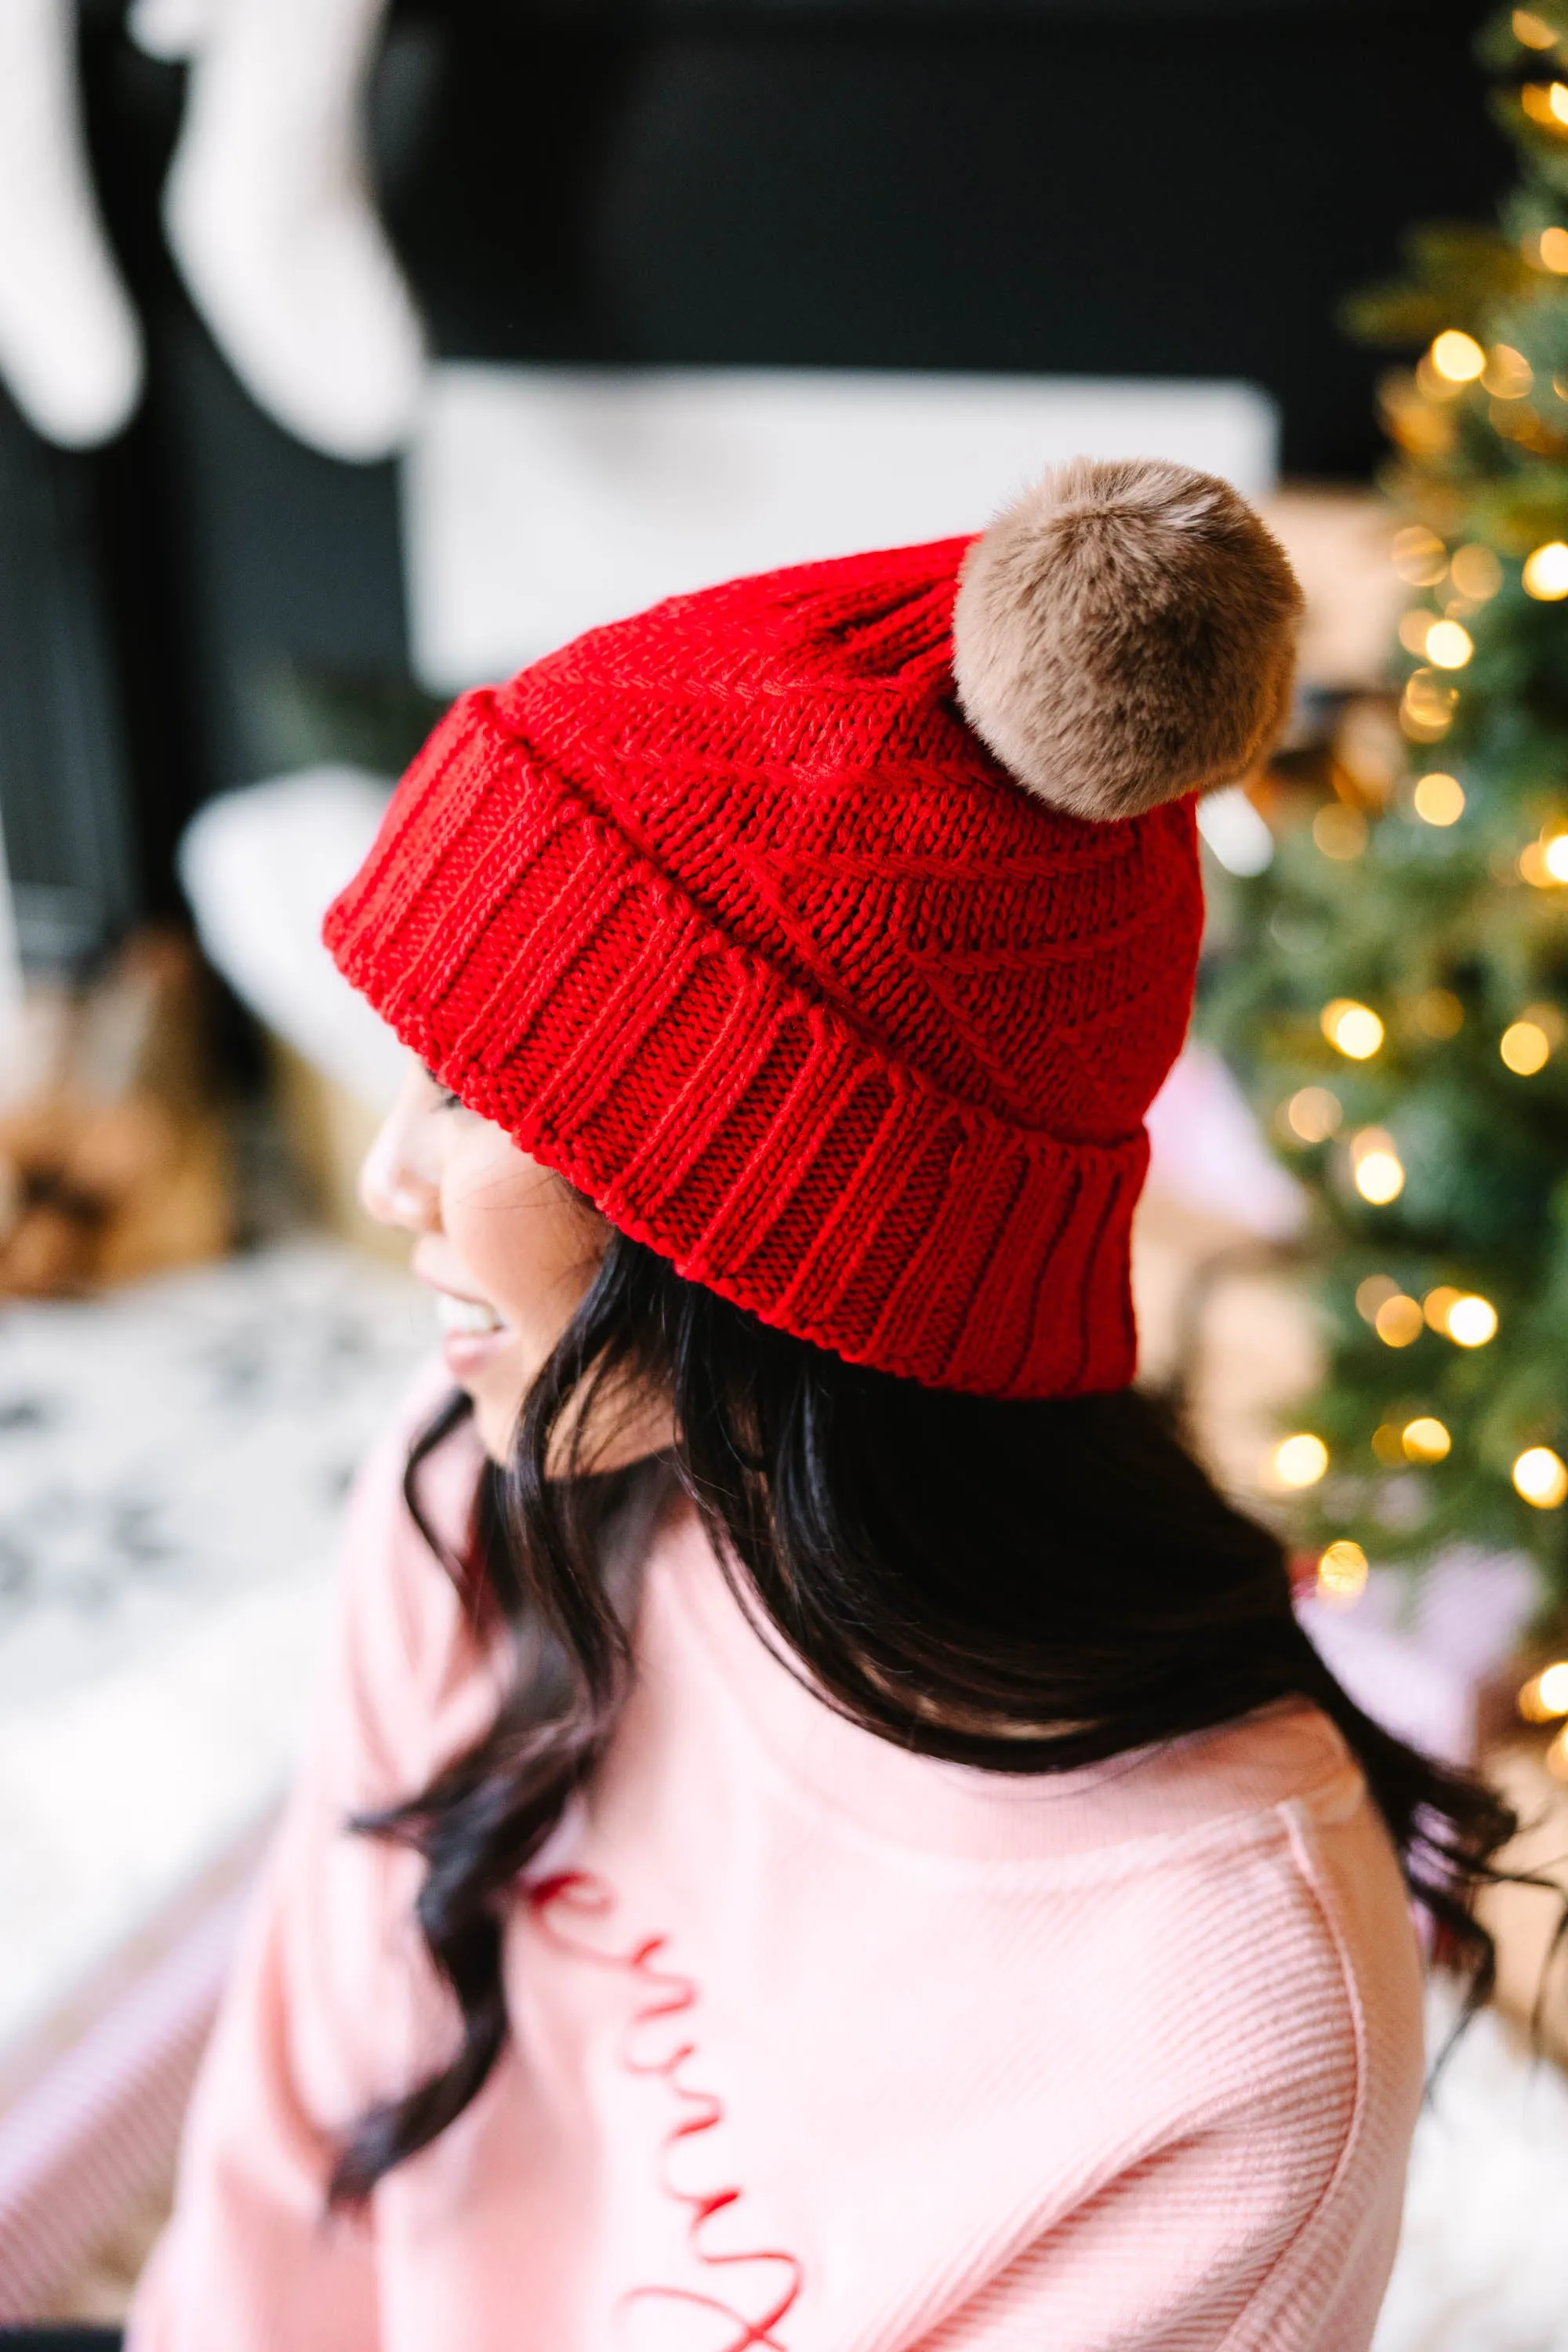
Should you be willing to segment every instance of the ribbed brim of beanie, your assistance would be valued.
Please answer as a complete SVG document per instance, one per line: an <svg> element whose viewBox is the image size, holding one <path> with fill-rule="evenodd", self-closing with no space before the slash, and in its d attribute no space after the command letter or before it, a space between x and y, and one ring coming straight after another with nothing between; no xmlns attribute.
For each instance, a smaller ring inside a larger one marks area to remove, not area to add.
<svg viewBox="0 0 1568 2352"><path fill-rule="evenodd" d="M1063 1395L1123 1386L1135 1369L1129 1225L1147 1166L1142 1113L1178 1049L1189 1010L1202 909L1190 803L1092 825L1030 801L985 752L952 700L952 615L962 541L731 583L591 634L500 688L462 698L400 785L369 859L330 912L324 935L341 968L440 1080L689 1278L845 1359L931 1384L1005 1398Z"/></svg>

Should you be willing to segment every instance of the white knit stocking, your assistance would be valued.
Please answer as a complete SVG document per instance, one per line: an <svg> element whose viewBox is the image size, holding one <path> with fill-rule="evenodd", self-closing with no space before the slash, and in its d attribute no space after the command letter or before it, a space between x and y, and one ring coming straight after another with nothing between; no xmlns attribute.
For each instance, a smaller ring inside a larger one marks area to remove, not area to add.
<svg viewBox="0 0 1568 2352"><path fill-rule="evenodd" d="M142 358L139 325L104 236L87 161L77 87L72 0L0 0L0 370L21 410L42 435L67 446L89 446L110 437L125 425L141 394Z"/></svg>
<svg viewBox="0 0 1568 2352"><path fill-rule="evenodd" d="M190 291L218 343L255 399L298 437L336 457L366 461L388 455L407 436L417 408L426 357L418 318L371 202L361 117L364 85L386 0L178 0L145 1L139 38L195 43L186 112L163 203L167 235Z"/></svg>

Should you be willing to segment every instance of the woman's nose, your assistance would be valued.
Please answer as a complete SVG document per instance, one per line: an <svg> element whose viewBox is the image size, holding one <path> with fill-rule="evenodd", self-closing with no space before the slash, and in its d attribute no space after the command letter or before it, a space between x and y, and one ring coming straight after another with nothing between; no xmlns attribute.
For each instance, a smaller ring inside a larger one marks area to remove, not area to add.
<svg viewBox="0 0 1568 2352"><path fill-rule="evenodd" d="M420 1149L423 1126L412 1087L407 1088L384 1121L361 1166L358 1189L362 1204L375 1221L418 1234L431 1230L439 1220L439 1178L429 1152Z"/></svg>

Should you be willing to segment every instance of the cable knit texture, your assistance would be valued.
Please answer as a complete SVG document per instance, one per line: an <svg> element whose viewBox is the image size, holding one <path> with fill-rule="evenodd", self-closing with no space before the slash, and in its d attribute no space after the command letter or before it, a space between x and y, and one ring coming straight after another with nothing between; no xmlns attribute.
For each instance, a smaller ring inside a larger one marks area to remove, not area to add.
<svg viewBox="0 0 1568 2352"><path fill-rule="evenodd" d="M953 699L952 615L965 539L805 566L679 598L583 637L510 681L459 700L400 787L371 858L329 914L326 937L342 970L444 1082L694 1280L846 1358L939 1385L1009 1397L1066 1394L1122 1386L1135 1370L1128 1233L1148 1159L1142 1117L1177 1052L1189 1013L1202 909L1191 803L1096 825L1048 807L1019 788L984 749Z"/></svg>
<svg viewBox="0 0 1568 2352"><path fill-rule="evenodd" d="M739 1612L688 1506L655 1531L637 1639L637 1684L608 1758L502 1913L510 2043L484 2092L430 2148L382 2180L363 2223L320 2220L335 2129L451 2042L453 2021L433 1986L411 1915L418 1863L346 1834L345 1816L416 1788L483 1723L495 1694L450 1583L406 1518L395 1436L360 1488L352 1524L342 1639L316 1740L262 1889L192 2107L174 2221L138 2290L128 2352L1365 2352L1392 2257L1422 2072L1417 1954L1394 1853L1337 1732L1302 1703L1053 1780L978 1772L905 1751L842 1720L773 1658ZM464 1441L428 1465L437 1528L459 1533L476 1464Z"/></svg>

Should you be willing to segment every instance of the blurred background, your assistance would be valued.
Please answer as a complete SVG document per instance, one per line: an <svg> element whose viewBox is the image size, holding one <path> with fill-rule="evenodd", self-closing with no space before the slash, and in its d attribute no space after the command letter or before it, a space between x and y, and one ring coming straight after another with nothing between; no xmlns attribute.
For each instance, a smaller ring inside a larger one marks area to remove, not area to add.
<svg viewBox="0 0 1568 2352"><path fill-rule="evenodd" d="M1160 1102L1136 1266L1145 1362L1224 1482L1290 1534L1312 1632L1363 1705L1436 1751L1486 1764L1529 1818L1522 1858L1547 1868L1568 1848L1568 13L1428 0L0 0L0 2316L117 2316L167 2197L174 2138L249 1874L300 1735L329 1607L336 1514L359 1454L433 1339L422 1297L353 1205L353 1173L399 1060L315 942L322 908L363 853L393 780L452 695L667 592L788 561L973 529L1044 464L1076 454L1166 454L1224 474L1261 504L1298 564L1310 604L1297 709L1270 768L1204 807L1210 921L1198 1033ZM1501 1899L1502 2006L1464 2042L1424 2124L1381 2352L1553 2352L1568 2346L1568 2006L1548 1961L1552 1903Z"/></svg>

